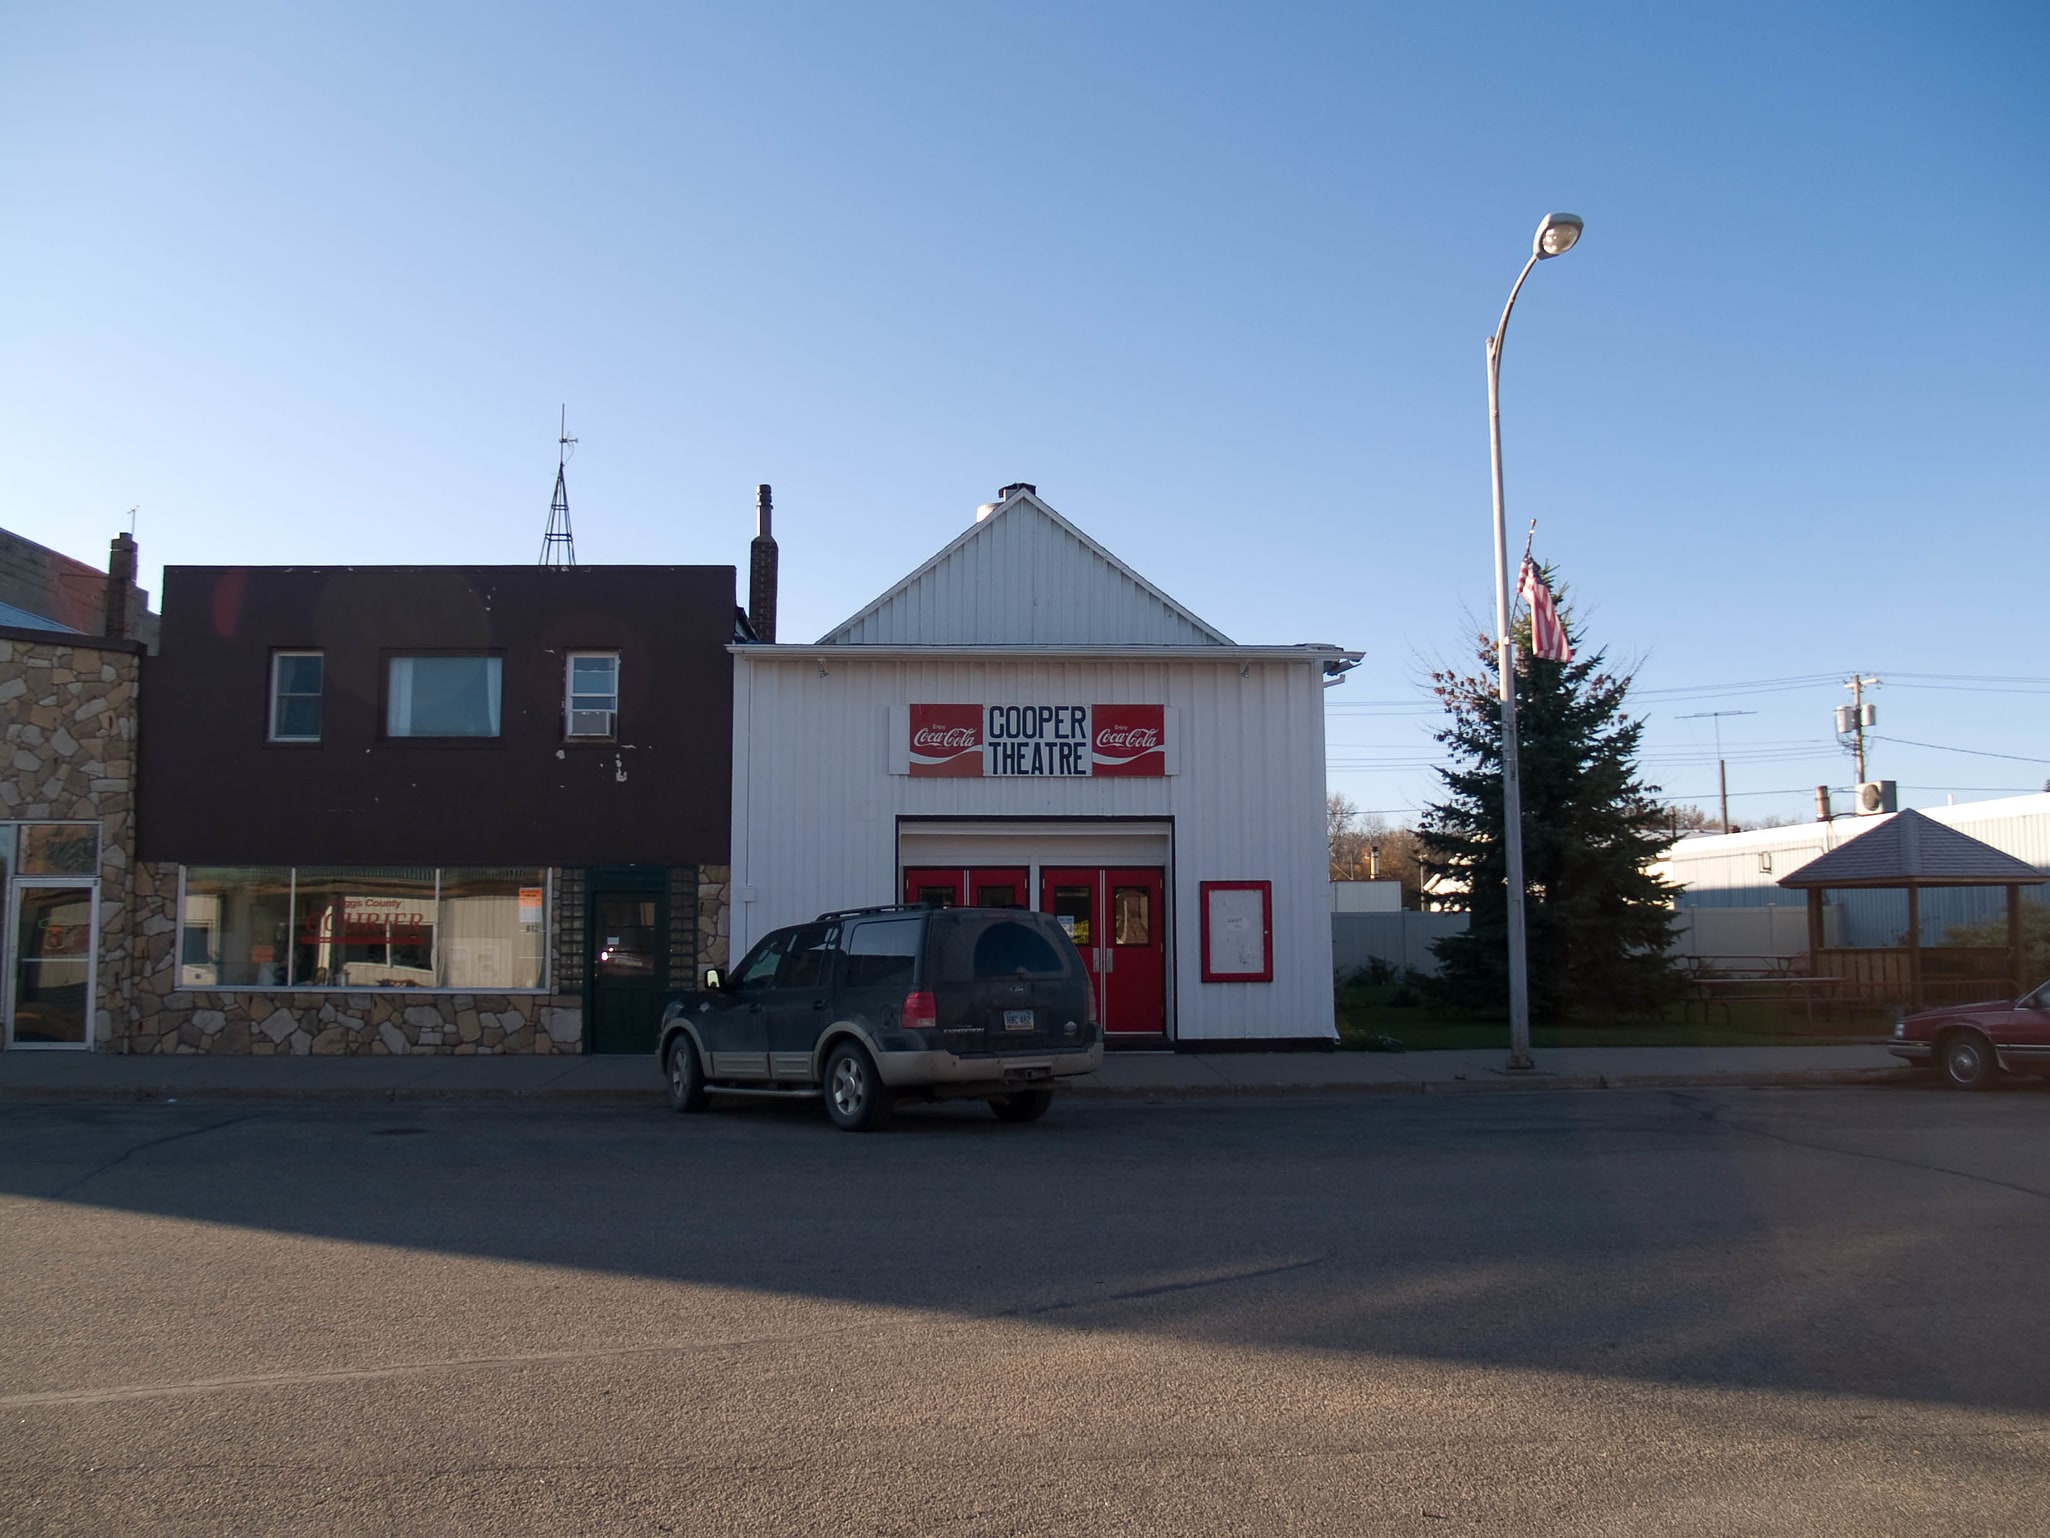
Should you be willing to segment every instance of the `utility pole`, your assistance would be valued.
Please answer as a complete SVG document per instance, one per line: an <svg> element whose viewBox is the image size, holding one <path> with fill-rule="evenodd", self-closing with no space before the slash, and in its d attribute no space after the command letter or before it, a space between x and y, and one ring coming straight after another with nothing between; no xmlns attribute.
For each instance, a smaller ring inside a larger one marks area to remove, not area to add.
<svg viewBox="0 0 2050 1538"><path fill-rule="evenodd" d="M1720 745L1719 722L1721 717L1752 715L1758 712L1751 710L1729 710L1694 713L1677 719L1711 719L1715 724L1715 739L1717 755L1721 827L1725 834L1732 832L1727 805L1728 797L1725 764Z"/></svg>
<svg viewBox="0 0 2050 1538"><path fill-rule="evenodd" d="M1853 736L1857 783L1867 782L1865 729L1876 723L1876 709L1863 701L1865 687L1878 685L1881 681L1878 677L1859 674L1842 686L1853 692L1853 705L1836 709L1836 727L1839 735Z"/></svg>

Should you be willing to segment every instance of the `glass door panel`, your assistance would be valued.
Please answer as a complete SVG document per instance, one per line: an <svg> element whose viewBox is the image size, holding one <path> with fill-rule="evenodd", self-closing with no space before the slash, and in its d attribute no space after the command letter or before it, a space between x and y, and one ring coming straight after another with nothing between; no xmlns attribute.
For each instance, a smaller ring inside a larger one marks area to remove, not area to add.
<svg viewBox="0 0 2050 1538"><path fill-rule="evenodd" d="M974 868L968 873L971 904L978 907L1019 908L1027 906L1028 874L1026 867L1010 868Z"/></svg>
<svg viewBox="0 0 2050 1538"><path fill-rule="evenodd" d="M11 1041L19 1045L88 1046L94 943L92 924L93 892L90 887L40 887L24 884L16 888L15 962L12 983Z"/></svg>
<svg viewBox="0 0 2050 1538"><path fill-rule="evenodd" d="M1097 1001L1098 1019L1105 1019L1105 994L1103 986L1108 954L1098 920L1100 871L1094 869L1042 867L1040 911L1053 915L1079 951Z"/></svg>
<svg viewBox="0 0 2050 1538"><path fill-rule="evenodd" d="M905 903L912 905L940 908L962 907L965 871L959 868L914 867L905 869Z"/></svg>

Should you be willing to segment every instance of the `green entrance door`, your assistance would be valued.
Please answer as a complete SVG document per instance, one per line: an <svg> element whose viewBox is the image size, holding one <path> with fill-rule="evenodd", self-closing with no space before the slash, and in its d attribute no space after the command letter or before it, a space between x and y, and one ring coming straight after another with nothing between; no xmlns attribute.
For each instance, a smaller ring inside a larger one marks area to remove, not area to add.
<svg viewBox="0 0 2050 1538"><path fill-rule="evenodd" d="M655 1050L660 1018L670 995L667 939L669 920L665 870L593 871L587 890L587 965L591 1051L598 1053L641 1053Z"/></svg>

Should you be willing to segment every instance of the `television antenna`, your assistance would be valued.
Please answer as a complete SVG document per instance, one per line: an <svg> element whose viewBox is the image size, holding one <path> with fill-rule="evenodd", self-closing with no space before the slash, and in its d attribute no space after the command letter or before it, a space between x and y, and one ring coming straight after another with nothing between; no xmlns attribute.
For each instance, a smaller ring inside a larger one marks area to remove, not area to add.
<svg viewBox="0 0 2050 1538"><path fill-rule="evenodd" d="M578 440L566 432L566 403L562 408L559 424L559 450L558 471L539 564L545 568L564 570L574 569L576 564L572 529L566 489L566 465Z"/></svg>
<svg viewBox="0 0 2050 1538"><path fill-rule="evenodd" d="M1726 716L1744 716L1757 714L1755 710L1723 710L1688 714L1676 719L1711 719L1714 724L1717 755L1721 830L1726 834L1731 831L1727 802L1727 788L1725 764L1720 744L1719 719Z"/></svg>

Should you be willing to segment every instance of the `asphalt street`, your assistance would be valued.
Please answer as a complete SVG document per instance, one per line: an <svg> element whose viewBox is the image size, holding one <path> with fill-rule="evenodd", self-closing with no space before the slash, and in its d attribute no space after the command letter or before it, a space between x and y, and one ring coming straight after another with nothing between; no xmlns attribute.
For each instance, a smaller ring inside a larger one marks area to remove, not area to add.
<svg viewBox="0 0 2050 1538"><path fill-rule="evenodd" d="M974 1104L910 1112L879 1136L835 1134L812 1107L744 1107L681 1118L658 1110L411 1103L6 1104L0 1123L0 1533L1327 1534L2036 1534L2050 1526L2050 1087L1971 1096L1920 1086L1062 1104L1040 1125L1001 1126Z"/></svg>

